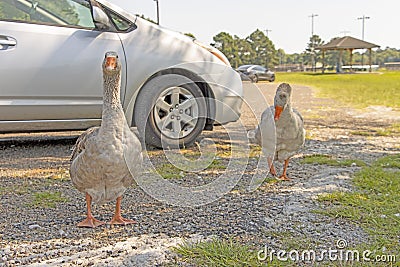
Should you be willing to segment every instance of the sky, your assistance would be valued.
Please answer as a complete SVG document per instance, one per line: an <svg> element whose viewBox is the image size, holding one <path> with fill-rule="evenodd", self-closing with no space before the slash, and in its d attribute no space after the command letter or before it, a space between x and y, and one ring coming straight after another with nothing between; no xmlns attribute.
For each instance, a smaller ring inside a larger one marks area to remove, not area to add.
<svg viewBox="0 0 400 267"><path fill-rule="evenodd" d="M184 33L192 33L196 38L204 43L209 44L213 42L212 37L223 31L241 38L245 38L257 29L264 31L274 44L276 49L281 48L287 53L300 53L304 51L310 38L312 29L311 14L318 14L314 18L314 33L320 36L325 43L336 37L347 35L362 39L362 20L356 19L365 16L370 18L365 20L364 35L364 40L379 45L383 48L390 47L400 49L400 23L399 16L400 0L336 0L332 1L316 0L249 0L245 1L235 0L159 0L160 16L160 25ZM156 0L107 0L134 14L143 15L156 21Z"/></svg>

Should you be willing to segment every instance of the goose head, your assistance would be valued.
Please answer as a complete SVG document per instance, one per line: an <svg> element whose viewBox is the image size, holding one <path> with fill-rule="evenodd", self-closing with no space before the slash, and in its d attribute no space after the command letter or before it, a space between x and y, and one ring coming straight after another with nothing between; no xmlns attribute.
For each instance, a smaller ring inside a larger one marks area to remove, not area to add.
<svg viewBox="0 0 400 267"><path fill-rule="evenodd" d="M289 105L290 105L290 101L292 89L290 85L286 83L283 83L278 86L274 100L275 113L274 118L275 121L279 120L281 114L285 108Z"/></svg>
<svg viewBox="0 0 400 267"><path fill-rule="evenodd" d="M106 74L110 75L119 73L121 69L121 63L116 52L107 52L105 55L105 57L103 63L103 70L104 74Z"/></svg>

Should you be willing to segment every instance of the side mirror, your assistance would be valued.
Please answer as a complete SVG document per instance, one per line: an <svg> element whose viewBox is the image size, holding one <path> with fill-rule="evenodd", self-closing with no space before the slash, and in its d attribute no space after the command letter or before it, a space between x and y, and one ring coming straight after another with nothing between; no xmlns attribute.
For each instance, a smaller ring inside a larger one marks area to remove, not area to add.
<svg viewBox="0 0 400 267"><path fill-rule="evenodd" d="M97 28L104 30L106 30L112 27L111 24L107 15L100 7L96 6L92 6L92 11L94 23L96 24Z"/></svg>

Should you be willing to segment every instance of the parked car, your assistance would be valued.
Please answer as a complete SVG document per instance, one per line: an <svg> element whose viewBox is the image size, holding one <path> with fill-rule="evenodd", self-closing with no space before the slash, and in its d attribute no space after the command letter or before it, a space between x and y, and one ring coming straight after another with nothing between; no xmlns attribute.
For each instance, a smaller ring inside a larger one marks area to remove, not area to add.
<svg viewBox="0 0 400 267"><path fill-rule="evenodd" d="M275 81L275 73L266 68L259 65L243 65L239 67L238 66L237 70L240 74L241 72L242 77L248 77L251 81L257 83L258 81L262 81L264 80L272 82ZM243 78L241 79L244 80Z"/></svg>
<svg viewBox="0 0 400 267"><path fill-rule="evenodd" d="M45 1L23 0L2 0L0 4L0 132L15 132L84 129L101 124L102 96L102 76L101 65L105 52L112 50L118 53L123 64L121 88L121 98L128 122L137 127L147 143L159 147L162 139L168 144L178 142L180 146L192 143L203 129L211 130L216 123L221 124L235 121L239 119L243 92L240 77L231 67L226 57L219 51L180 33L172 31L131 14L104 0L63 0Z"/></svg>

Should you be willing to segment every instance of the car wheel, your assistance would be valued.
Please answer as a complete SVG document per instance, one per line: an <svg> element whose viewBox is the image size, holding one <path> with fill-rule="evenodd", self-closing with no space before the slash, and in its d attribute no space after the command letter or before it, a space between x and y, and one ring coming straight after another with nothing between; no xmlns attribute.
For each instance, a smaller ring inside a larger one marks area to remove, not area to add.
<svg viewBox="0 0 400 267"><path fill-rule="evenodd" d="M271 76L270 82L274 82L275 80L275 76L273 76L272 78Z"/></svg>
<svg viewBox="0 0 400 267"><path fill-rule="evenodd" d="M166 74L154 78L147 82L142 88L137 98L134 113L134 119L140 135L148 145L159 147L182 147L192 144L203 130L205 125L207 113L206 103L201 89L191 80L184 76L175 74Z"/></svg>
<svg viewBox="0 0 400 267"><path fill-rule="evenodd" d="M255 76L252 76L252 82L254 83L258 83L259 79L257 75L253 75Z"/></svg>

